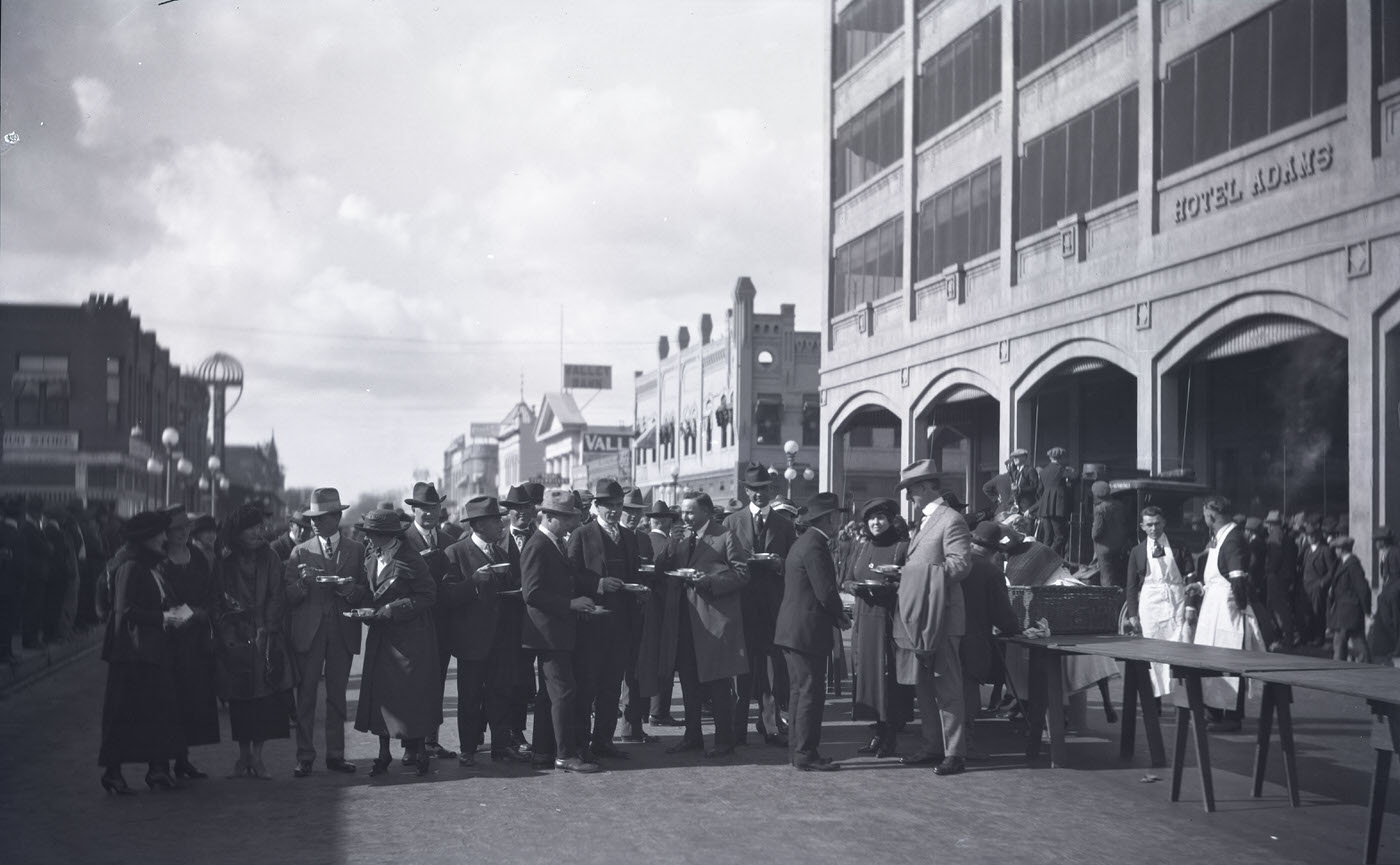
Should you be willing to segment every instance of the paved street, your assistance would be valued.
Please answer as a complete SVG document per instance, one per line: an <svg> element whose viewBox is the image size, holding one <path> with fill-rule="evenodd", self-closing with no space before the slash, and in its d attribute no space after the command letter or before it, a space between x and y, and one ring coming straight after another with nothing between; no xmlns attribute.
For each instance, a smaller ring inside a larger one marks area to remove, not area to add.
<svg viewBox="0 0 1400 865"><path fill-rule="evenodd" d="M1094 702L1086 735L1070 739L1071 769L1027 768L1005 721L986 722L983 743L995 757L958 778L942 778L891 760L849 759L866 733L865 725L850 723L848 700L829 707L823 751L846 762L846 771L824 775L798 773L783 765L784 751L760 745L741 749L739 759L720 766L664 756L661 745L631 746L634 758L592 778L495 766L487 759L473 772L443 760L427 780L404 769L372 783L365 774L377 745L370 737L352 733L348 749L362 771L349 779L319 771L307 780L294 779L291 741L271 743L266 753L274 781L224 780L237 750L230 744L197 749L193 761L215 777L174 793L149 793L119 800L102 794L95 757L105 667L94 653L0 702L0 828L7 863L192 862L224 863L411 862L1046 862L1360 862L1371 759L1368 716L1361 702L1299 691L1295 707L1303 808L1289 809L1276 751L1263 800L1249 798L1250 734L1212 737L1218 812L1207 816L1199 805L1198 775L1188 770L1181 804L1168 802L1169 769L1152 771L1162 780L1148 784L1144 745L1132 766L1118 763L1116 742ZM1380 861L1400 861L1400 793L1394 791ZM144 770L129 766L127 782L139 787ZM443 743L455 748L455 726L444 732ZM912 752L916 739L905 734L900 749Z"/></svg>

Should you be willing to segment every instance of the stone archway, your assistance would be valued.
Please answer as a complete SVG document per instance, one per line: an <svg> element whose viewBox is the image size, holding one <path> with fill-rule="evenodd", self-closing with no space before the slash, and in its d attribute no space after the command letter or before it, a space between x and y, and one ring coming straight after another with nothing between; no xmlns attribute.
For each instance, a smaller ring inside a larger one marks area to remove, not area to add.
<svg viewBox="0 0 1400 865"><path fill-rule="evenodd" d="M830 425L828 456L830 490L838 495L844 504L855 507L871 497L893 497L902 464L902 422L892 403L880 393L870 391L853 396L837 411Z"/></svg>
<svg viewBox="0 0 1400 865"><path fill-rule="evenodd" d="M996 390L989 379L971 370L959 368L938 375L921 393L911 413L913 435L914 458L932 458L938 466L942 476L944 488L955 492L974 512L992 507L996 503L982 493L982 487L1001 470L1002 450L1000 443L1000 402L992 395Z"/></svg>

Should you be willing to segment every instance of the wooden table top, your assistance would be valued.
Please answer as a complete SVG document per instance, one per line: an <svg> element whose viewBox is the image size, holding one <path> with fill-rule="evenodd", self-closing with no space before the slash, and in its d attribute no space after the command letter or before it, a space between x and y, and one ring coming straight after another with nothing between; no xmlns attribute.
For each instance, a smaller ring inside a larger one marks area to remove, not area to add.
<svg viewBox="0 0 1400 865"><path fill-rule="evenodd" d="M1307 671L1324 672L1363 669L1389 669L1373 665L1360 665L1312 657L1208 646L1127 635L1100 634L1052 636L1042 639L1029 639L1022 637L1006 637L1007 642L1055 651L1109 657L1122 660L1146 661L1179 667L1242 675L1266 671ZM1399 674L1400 669L1388 668Z"/></svg>
<svg viewBox="0 0 1400 865"><path fill-rule="evenodd" d="M1352 696L1400 706L1400 668L1362 664L1346 664L1344 669L1276 670L1251 673L1251 677L1264 681Z"/></svg>

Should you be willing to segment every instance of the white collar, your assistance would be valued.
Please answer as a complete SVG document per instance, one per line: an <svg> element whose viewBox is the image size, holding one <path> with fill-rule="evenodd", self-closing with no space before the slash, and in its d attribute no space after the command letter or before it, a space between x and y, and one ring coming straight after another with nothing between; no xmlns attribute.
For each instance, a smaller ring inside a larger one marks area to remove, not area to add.
<svg viewBox="0 0 1400 865"><path fill-rule="evenodd" d="M756 516L760 514L764 510L755 504L755 503L751 502L749 504L749 508L752 514Z"/></svg>
<svg viewBox="0 0 1400 865"><path fill-rule="evenodd" d="M492 545L485 539L477 533L474 530L471 535L472 541L484 552L488 552Z"/></svg>
<svg viewBox="0 0 1400 865"><path fill-rule="evenodd" d="M537 529L543 533L557 545L562 545L562 539L557 536L544 525L540 524Z"/></svg>
<svg viewBox="0 0 1400 865"><path fill-rule="evenodd" d="M425 541L431 542L433 538L433 533L437 533L438 529L426 530L416 521L414 521L413 525L420 535Z"/></svg>
<svg viewBox="0 0 1400 865"><path fill-rule="evenodd" d="M933 515L936 510L944 504L942 497L931 502L923 508L922 513L924 517L929 517Z"/></svg>

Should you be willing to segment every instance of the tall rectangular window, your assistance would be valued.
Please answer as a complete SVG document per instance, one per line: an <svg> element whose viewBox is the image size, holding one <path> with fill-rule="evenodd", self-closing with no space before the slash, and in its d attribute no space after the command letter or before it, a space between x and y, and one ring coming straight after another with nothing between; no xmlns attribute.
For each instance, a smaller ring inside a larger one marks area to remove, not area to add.
<svg viewBox="0 0 1400 865"><path fill-rule="evenodd" d="M1017 77L1025 76L1049 62L1084 39L1131 11L1135 6L1135 0L1019 0L1017 7Z"/></svg>
<svg viewBox="0 0 1400 865"><path fill-rule="evenodd" d="M1391 0L1373 0L1373 63L1375 82L1379 85L1400 78L1400 5Z"/></svg>
<svg viewBox="0 0 1400 865"><path fill-rule="evenodd" d="M903 24L903 0L856 0L841 12L835 25L833 55L833 80L839 78L876 49Z"/></svg>
<svg viewBox="0 0 1400 865"><path fill-rule="evenodd" d="M903 153L903 83L900 82L839 128L833 146L833 159L832 198L837 199L854 189L898 160Z"/></svg>
<svg viewBox="0 0 1400 865"><path fill-rule="evenodd" d="M803 396L802 431L802 447L820 446L821 439L819 395L815 393L808 393Z"/></svg>
<svg viewBox="0 0 1400 865"><path fill-rule="evenodd" d="M21 355L17 359L17 368L12 381L14 400L14 422L16 427L63 427L68 425L70 387L68 375L70 361L66 355Z"/></svg>
<svg viewBox="0 0 1400 865"><path fill-rule="evenodd" d="M1170 174L1346 103L1346 46L1344 5L1326 0L1285 0L1169 64L1160 85L1162 96L1162 174Z"/></svg>
<svg viewBox="0 0 1400 865"><path fill-rule="evenodd" d="M917 124L920 142L943 130L1000 92L1000 10L997 9L979 21L923 63L918 85Z"/></svg>
<svg viewBox="0 0 1400 865"><path fill-rule="evenodd" d="M917 244L917 278L921 280L934 276L950 265L969 261L999 248L1000 229L1000 161L989 164L954 182L920 204Z"/></svg>
<svg viewBox="0 0 1400 865"><path fill-rule="evenodd" d="M117 357L106 357L106 422L108 427L117 427L121 425L120 409L121 399L121 359Z"/></svg>
<svg viewBox="0 0 1400 865"><path fill-rule="evenodd" d="M781 424L783 407L781 394L759 394L754 414L755 436L755 444L782 444Z"/></svg>
<svg viewBox="0 0 1400 865"><path fill-rule="evenodd" d="M899 216L852 240L836 251L833 272L831 314L835 316L856 308L865 303L903 290L903 217Z"/></svg>
<svg viewBox="0 0 1400 865"><path fill-rule="evenodd" d="M1025 145L1024 155L1020 160L1020 212L1019 237L1025 237L1051 227L1064 217L1110 203L1137 189L1137 88L1131 88L1093 107Z"/></svg>

